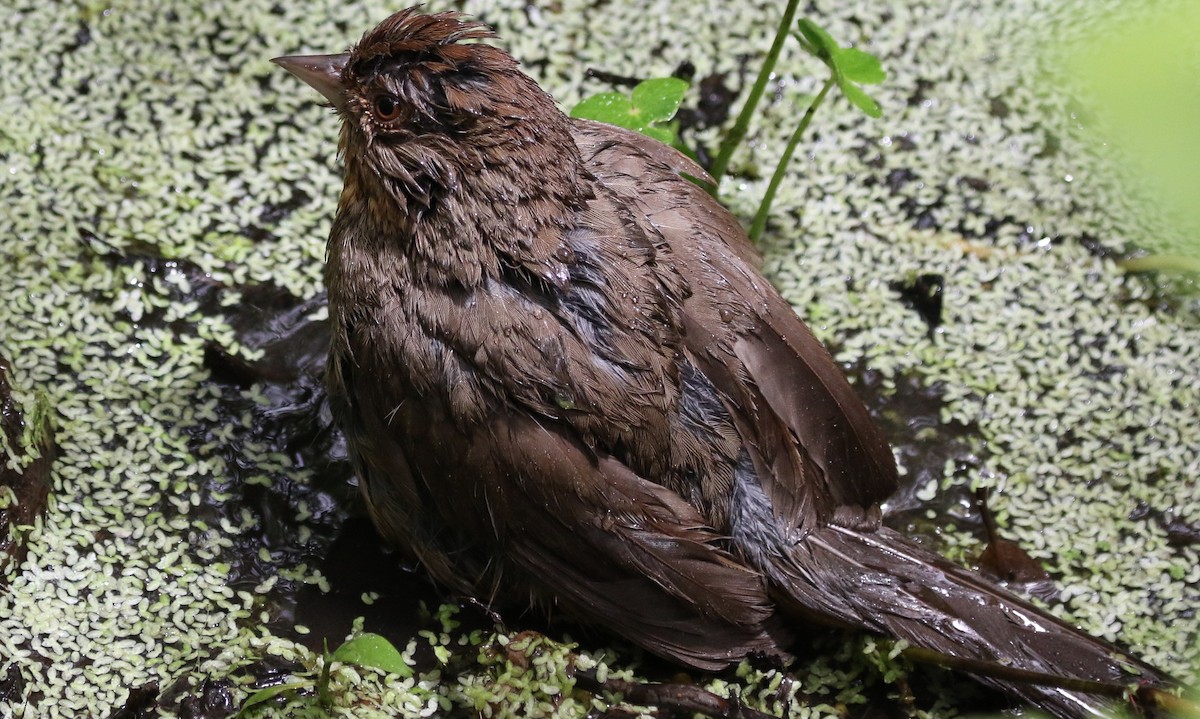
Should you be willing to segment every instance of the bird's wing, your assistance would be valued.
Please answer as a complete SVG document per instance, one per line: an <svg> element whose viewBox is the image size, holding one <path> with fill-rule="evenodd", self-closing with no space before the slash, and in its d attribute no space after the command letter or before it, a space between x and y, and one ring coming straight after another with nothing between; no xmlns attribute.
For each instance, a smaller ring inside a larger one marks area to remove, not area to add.
<svg viewBox="0 0 1200 719"><path fill-rule="evenodd" d="M719 669L751 653L775 652L781 637L771 637L767 624L772 613L762 576L743 566L717 546L721 538L708 528L696 508L668 489L635 475L623 462L585 447L561 424L547 425L527 414L511 412L496 416L488 429L492 436L474 445L470 466L487 468L488 476L480 478L510 570L525 574L573 614L584 619L603 617L609 628L653 651L701 669Z"/></svg>
<svg viewBox="0 0 1200 719"><path fill-rule="evenodd" d="M576 126L576 140L589 170L663 237L681 271L689 278L692 292L683 304L684 342L689 358L721 395L754 465L757 478L785 529L803 532L871 507L895 491L897 476L891 451L835 362L771 285L757 272L754 249L734 217L699 187L680 176L708 177L701 169L677 151L641 135L581 120Z"/></svg>
<svg viewBox="0 0 1200 719"><path fill-rule="evenodd" d="M707 527L696 509L668 489L637 476L622 462L584 446L567 424L502 407L481 424L466 430L454 427L440 402L407 403L388 415L390 427L369 433L376 445L358 454L382 459L388 466L367 463L360 471L371 505L384 501L375 513L383 533L393 540L415 533L417 552L440 583L485 599L500 588L528 592L530 596L489 597L507 602L551 602L582 621L600 620L610 629L653 652L703 670L717 670L751 653L777 653L783 631L770 632L771 610L763 577L742 565L718 546L721 538ZM382 417L382 394L367 388L358 395L365 417ZM450 531L434 536L423 531L419 514L455 518ZM437 486L427 486L421 478L436 477ZM392 520L407 517L400 527Z"/></svg>
<svg viewBox="0 0 1200 719"><path fill-rule="evenodd" d="M928 552L885 528L857 527L845 510L879 501L891 492L897 479L891 453L837 366L777 293L754 270L744 235L734 220L697 187L670 174L697 172L667 146L608 127L582 146L592 150L592 169L619 166L623 174L601 178L643 213L666 240L692 283L693 294L684 304L685 344L692 360L722 394L754 463L756 477L778 518L790 521L807 535L778 554L752 562L765 570L781 590L772 595L790 614L884 633L949 655L1052 674L1125 684L1166 682L1165 676L941 557ZM1103 715L1112 709L1108 699L1027 682L986 677L982 679L1059 716ZM756 537L739 546L752 561L763 543ZM641 177L641 186L661 189L651 194L639 194L624 172Z"/></svg>
<svg viewBox="0 0 1200 719"><path fill-rule="evenodd" d="M359 369L348 335L343 334L330 355L326 371L326 385L332 411L347 440L347 450L369 513L378 531L393 546L421 561L434 576L454 588L463 589L439 537L436 523L431 521L431 502L422 485L415 481L409 458L387 424L391 417L390 408L383 407L387 395L372 385L372 372ZM335 321L331 330L337 334L342 330Z"/></svg>
<svg viewBox="0 0 1200 719"><path fill-rule="evenodd" d="M520 403L489 403L477 422L457 422L453 399L433 393L418 397L364 345L372 336L350 332L331 357L328 380L331 395L343 423L368 506L381 533L392 542L411 549L441 584L484 599L501 587L529 592L535 601L552 601L583 621L596 620L651 651L701 669L716 670L751 653L777 653L782 635L768 628L772 613L763 576L739 563L720 546L724 538L710 528L699 510L669 488L641 477L624 462L587 443L577 426ZM491 317L484 298L472 310ZM514 323L531 313L509 312ZM525 600L508 595L506 602Z"/></svg>

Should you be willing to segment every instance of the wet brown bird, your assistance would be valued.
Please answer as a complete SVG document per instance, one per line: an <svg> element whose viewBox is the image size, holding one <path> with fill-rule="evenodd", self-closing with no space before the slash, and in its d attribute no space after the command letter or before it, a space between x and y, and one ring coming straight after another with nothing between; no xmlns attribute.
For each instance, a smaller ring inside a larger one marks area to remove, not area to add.
<svg viewBox="0 0 1200 719"><path fill-rule="evenodd" d="M832 359L756 267L753 249L735 218L681 173L704 178L704 171L665 145L620 128L567 118L504 50L474 40L494 37L485 27L450 13L424 15L409 9L389 17L346 54L279 58L277 62L328 97L341 117L345 183L329 241L326 273L333 337L328 380L372 516L383 537L414 553L445 587L486 599L502 594L549 602L680 664L708 670L726 667L753 653L780 653L807 623L864 628L949 654L1061 675L1122 682L1156 677L1150 667L1117 659L1118 652L881 526L879 505L897 486L893 454ZM993 682L1059 715L1086 715L1104 702L1070 692Z"/></svg>

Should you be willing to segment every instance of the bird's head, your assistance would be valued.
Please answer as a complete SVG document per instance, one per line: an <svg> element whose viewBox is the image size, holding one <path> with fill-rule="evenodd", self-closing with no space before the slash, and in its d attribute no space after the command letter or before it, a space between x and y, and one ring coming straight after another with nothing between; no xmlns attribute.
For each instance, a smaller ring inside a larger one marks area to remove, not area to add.
<svg viewBox="0 0 1200 719"><path fill-rule="evenodd" d="M436 209L445 198L469 185L478 199L510 204L521 200L520 185L542 175L542 166L562 161L561 152L574 150L566 117L506 51L488 44L468 41L495 38L490 28L452 12L423 15L414 7L396 13L368 32L345 54L278 57L274 61L325 95L344 121L341 149L347 165L348 182L357 179L384 192L407 213L420 215Z"/></svg>
<svg viewBox="0 0 1200 719"><path fill-rule="evenodd" d="M461 41L494 38L494 34L483 24L461 18L456 12L422 15L415 6L396 13L365 34L349 52L335 55L291 56L273 60L321 92L351 125L358 127L368 140L390 142L432 133L452 134L466 131L479 117L494 114L497 104L494 92L518 77L517 64L504 50L485 44L465 44Z"/></svg>

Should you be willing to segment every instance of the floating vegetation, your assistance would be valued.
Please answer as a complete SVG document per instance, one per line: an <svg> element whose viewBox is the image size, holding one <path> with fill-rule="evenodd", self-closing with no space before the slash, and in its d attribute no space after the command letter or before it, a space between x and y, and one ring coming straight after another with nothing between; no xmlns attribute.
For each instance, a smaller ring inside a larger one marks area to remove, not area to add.
<svg viewBox="0 0 1200 719"><path fill-rule="evenodd" d="M345 716L431 716L445 711L575 717L622 701L574 686L567 666L628 680L669 679L671 670L597 634L516 614L470 621L441 609L425 578L379 548L355 504L353 487L319 390L323 244L341 183L333 151L338 124L268 58L347 45L397 7L390 3L214 1L199 4L129 0L121 3L17 4L0 33L0 204L0 344L12 401L27 419L43 395L56 445L45 512L21 535L25 556L5 571L0 598L0 717L229 716L253 691L318 668L323 639L335 647L357 630L385 635L415 667L403 680L339 662L328 678L335 713ZM985 542L973 496L983 486L1000 532L1045 566L1057 587L1053 611L1171 671L1187 676L1200 660L1200 484L1200 326L1194 313L1111 259L1170 229L1130 197L1073 113L1070 93L1045 91L1036 62L1039 35L1066 37L1093 0L1042 0L1021 4L931 0L917 3L823 3L817 20L841 42L868 50L886 63L888 81L871 89L886 114L868 122L848 112L823 116L775 198L764 240L766 269L871 395L913 483L896 499L899 521L921 530L928 514L941 526L930 539L963 561L976 562ZM517 58L567 108L598 90L587 69L640 78L670 75L682 63L740 90L777 21L778 2L627 2L490 0L460 4L494 26ZM748 663L729 675L692 677L718 696L736 695L755 708L815 716L853 715L869 702L899 702L908 669L863 637L814 640L788 670ZM785 54L746 142L732 158L722 197L744 218L751 214L816 81L800 53ZM932 675L913 706L943 715L981 701L965 683ZM936 324L904 304L895 287L921 276L941 278ZM683 138L715 148L719 127L685 130ZM290 697L263 702L257 716L286 716ZM700 101L690 89L681 116Z"/></svg>

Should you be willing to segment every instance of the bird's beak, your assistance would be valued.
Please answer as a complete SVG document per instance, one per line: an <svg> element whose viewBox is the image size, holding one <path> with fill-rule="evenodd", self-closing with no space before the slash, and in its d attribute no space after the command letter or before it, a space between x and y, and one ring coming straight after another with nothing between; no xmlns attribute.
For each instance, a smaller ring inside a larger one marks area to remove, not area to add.
<svg viewBox="0 0 1200 719"><path fill-rule="evenodd" d="M330 55L301 55L272 58L272 62L282 67L318 91L338 109L345 107L345 91L342 81L342 74L349 57L348 53Z"/></svg>

